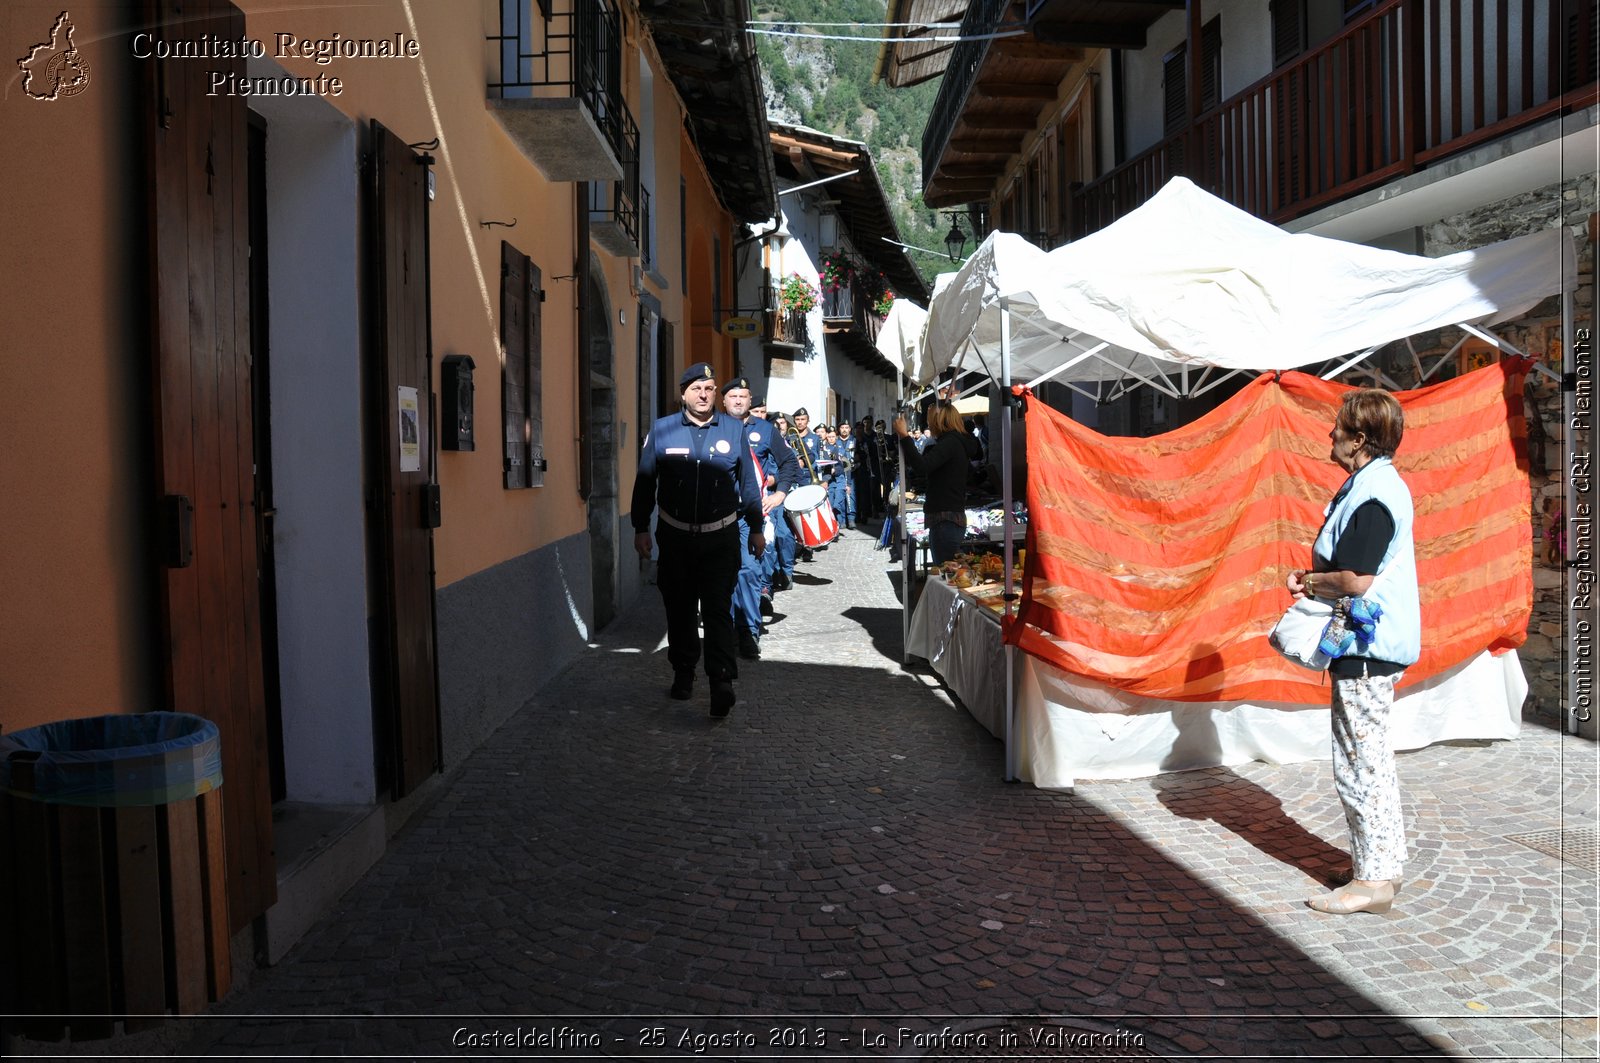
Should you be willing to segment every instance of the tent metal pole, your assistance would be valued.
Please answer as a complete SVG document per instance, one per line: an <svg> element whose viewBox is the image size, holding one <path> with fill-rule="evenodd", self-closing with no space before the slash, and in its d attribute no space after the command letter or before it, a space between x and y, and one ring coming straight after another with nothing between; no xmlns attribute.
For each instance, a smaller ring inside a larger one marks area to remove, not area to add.
<svg viewBox="0 0 1600 1063"><path fill-rule="evenodd" d="M1005 622L1010 622L1012 614L1014 540L1013 493L1013 408L1011 404L1010 329L1010 312L1008 303L1003 297L999 303L1001 312L1000 319L1001 385L1004 413L1001 424L1003 463L1002 508L1005 607L1003 613ZM1005 662L1004 720L1004 782L1017 780L1015 739L1016 719L1015 686L1015 647L1002 643Z"/></svg>
<svg viewBox="0 0 1600 1063"><path fill-rule="evenodd" d="M1426 372L1419 383L1424 383L1430 378L1452 358L1468 338L1465 333L1445 354L1440 356L1431 369Z"/></svg>
<svg viewBox="0 0 1600 1063"><path fill-rule="evenodd" d="M1358 353L1332 371L1322 375L1321 379L1329 380L1339 375L1375 353L1376 347L1371 347Z"/></svg>
<svg viewBox="0 0 1600 1063"><path fill-rule="evenodd" d="M905 516L906 502L905 498L906 480L900 438L894 431L891 422L890 435L895 450L896 468L896 481L899 486L899 500L894 516L885 513L885 520L898 520L901 551L900 593L902 605L902 666L909 664L909 637L912 608L910 574L913 568L909 558ZM906 405L905 392L905 376L897 377L897 406L895 417L903 416Z"/></svg>
<svg viewBox="0 0 1600 1063"><path fill-rule="evenodd" d="M1202 396L1236 376L1246 371L1246 370L1235 369L1209 383L1202 387L1197 387L1190 397L1197 398Z"/></svg>
<svg viewBox="0 0 1600 1063"><path fill-rule="evenodd" d="M1423 367L1419 356L1415 348L1412 338L1408 336L1405 341L1408 350L1420 384L1425 378Z"/></svg>
<svg viewBox="0 0 1600 1063"><path fill-rule="evenodd" d="M1027 384L1030 388L1034 387L1053 378L1109 346L1108 343L1103 342L1096 346L1044 373Z"/></svg>
<svg viewBox="0 0 1600 1063"><path fill-rule="evenodd" d="M1504 352L1508 352L1518 356L1524 356L1524 353L1509 343L1499 338L1490 332L1467 323L1461 323L1459 327L1465 331L1495 345L1499 349Z"/></svg>
<svg viewBox="0 0 1600 1063"><path fill-rule="evenodd" d="M1125 376L1131 375L1136 379L1174 399L1183 397L1166 382L1165 374L1157 370L1154 375L1159 379L1152 379L1134 370L1131 366L1123 367L1102 355L1096 354L1095 357L1122 370Z"/></svg>

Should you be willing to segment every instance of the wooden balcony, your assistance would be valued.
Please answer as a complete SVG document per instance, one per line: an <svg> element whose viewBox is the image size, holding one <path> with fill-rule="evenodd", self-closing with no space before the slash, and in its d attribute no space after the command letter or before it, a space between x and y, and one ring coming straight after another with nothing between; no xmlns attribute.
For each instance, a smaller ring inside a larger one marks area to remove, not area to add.
<svg viewBox="0 0 1600 1063"><path fill-rule="evenodd" d="M790 358L810 348L810 341L806 313L796 310L778 308L766 311L766 341L769 345L789 349Z"/></svg>
<svg viewBox="0 0 1600 1063"><path fill-rule="evenodd" d="M1373 10L1336 35L1205 113L1187 127L1074 193L1073 236L1097 231L1146 201L1171 177L1180 175L1252 214L1278 224L1537 122L1596 104L1596 0L1382 0Z"/></svg>

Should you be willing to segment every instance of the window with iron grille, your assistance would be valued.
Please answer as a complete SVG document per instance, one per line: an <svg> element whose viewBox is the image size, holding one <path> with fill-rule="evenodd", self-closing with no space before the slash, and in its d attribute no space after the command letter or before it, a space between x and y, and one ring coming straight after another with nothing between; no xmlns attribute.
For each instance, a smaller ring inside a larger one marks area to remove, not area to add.
<svg viewBox="0 0 1600 1063"><path fill-rule="evenodd" d="M541 341L542 297L539 268L508 242L502 242L501 340L506 352L502 372L502 401L504 488L517 489L544 486L545 463L542 446L542 358Z"/></svg>

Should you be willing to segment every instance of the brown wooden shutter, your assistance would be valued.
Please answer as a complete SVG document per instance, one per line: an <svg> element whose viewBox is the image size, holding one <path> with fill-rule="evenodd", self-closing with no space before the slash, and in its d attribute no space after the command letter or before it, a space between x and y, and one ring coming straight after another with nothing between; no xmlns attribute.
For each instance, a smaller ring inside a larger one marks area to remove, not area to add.
<svg viewBox="0 0 1600 1063"><path fill-rule="evenodd" d="M1596 81L1597 59L1600 55L1600 7L1594 0L1564 0L1566 45L1564 55L1562 86L1566 92Z"/></svg>
<svg viewBox="0 0 1600 1063"><path fill-rule="evenodd" d="M671 413L681 393L676 387L679 371L675 364L675 353L673 324L663 319L660 323L658 354L659 373L662 384L660 391L660 408L657 416L665 416Z"/></svg>
<svg viewBox="0 0 1600 1063"><path fill-rule="evenodd" d="M511 244L502 242L501 338L506 352L502 372L502 407L504 474L504 486L509 489L543 486L545 466L542 444L542 309L539 268Z"/></svg>
<svg viewBox="0 0 1600 1063"><path fill-rule="evenodd" d="M148 150L150 205L155 489L163 522L159 597L166 707L208 718L219 727L223 754L226 876L231 931L243 928L276 901L257 565L250 343L247 112L242 96L208 94L207 73L214 70L245 77L244 59L155 59L139 64L149 75ZM149 0L141 14L170 43L242 39L245 17L225 0Z"/></svg>
<svg viewBox="0 0 1600 1063"><path fill-rule="evenodd" d="M1203 27L1201 35L1201 98L1196 114L1207 112L1221 101L1221 61L1222 39L1220 16L1213 18Z"/></svg>
<svg viewBox="0 0 1600 1063"><path fill-rule="evenodd" d="M527 368L527 389L525 413L528 425L528 482L531 487L544 487L547 464L543 451L542 392L542 307L541 270L529 261L527 265L525 295L528 325L523 350Z"/></svg>
<svg viewBox="0 0 1600 1063"><path fill-rule="evenodd" d="M1274 69L1303 54L1307 46L1307 30L1305 4L1306 0L1271 0L1270 9Z"/></svg>
<svg viewBox="0 0 1600 1063"><path fill-rule="evenodd" d="M384 663L382 670L385 744L392 757L390 774L393 797L404 796L442 766L435 654L433 560L434 457L428 225L425 160L375 120L371 123L373 187L372 248L376 291L369 403L374 448L376 499L375 541L380 573L378 620ZM416 397L415 417L402 408L401 395ZM415 447L417 468L409 470L408 447Z"/></svg>
<svg viewBox="0 0 1600 1063"><path fill-rule="evenodd" d="M1182 44L1164 56L1162 62L1163 70L1164 136L1171 136L1182 131L1188 120L1186 44Z"/></svg>

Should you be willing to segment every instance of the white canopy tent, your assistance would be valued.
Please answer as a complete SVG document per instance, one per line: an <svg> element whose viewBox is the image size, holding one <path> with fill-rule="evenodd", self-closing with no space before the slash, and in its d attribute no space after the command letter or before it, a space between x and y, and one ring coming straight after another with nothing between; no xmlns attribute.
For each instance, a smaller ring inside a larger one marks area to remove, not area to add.
<svg viewBox="0 0 1600 1063"><path fill-rule="evenodd" d="M1047 377L1077 383L1137 379L1175 395L1198 393L1216 372L1285 370L1360 355L1423 331L1450 325L1486 326L1518 316L1576 279L1575 258L1569 233L1557 228L1434 260L1307 234L1290 234L1205 193L1186 179L1175 178L1148 202L1103 230L1046 253L1012 233L992 233L962 267L936 286L917 358L904 364L914 380L925 385L949 369L981 370L998 381L1003 327L1010 327L1009 357L1013 380L1032 381Z"/></svg>
<svg viewBox="0 0 1600 1063"><path fill-rule="evenodd" d="M1014 234L993 232L957 271L938 277L919 343L907 345L902 322L892 344L908 377L924 387L947 375L980 373L1002 391L1055 379L1098 401L1113 398L1141 382L1175 397L1198 396L1233 375L1340 363L1323 375L1336 376L1385 345L1432 329L1454 325L1518 354L1483 328L1518 316L1553 294L1569 293L1564 312L1569 352L1576 257L1570 233L1557 228L1433 260L1307 234L1290 234L1205 193L1186 179L1175 178L1149 201L1103 230L1047 253ZM1015 778L1013 650L1006 648L1006 778ZM999 426L1002 458L1010 466L1012 425L1009 406ZM1013 526L1005 522L1006 594L1012 597ZM1010 468L1003 474L1005 512L1013 512ZM1444 363L1448 355L1426 371L1416 362L1422 380Z"/></svg>

